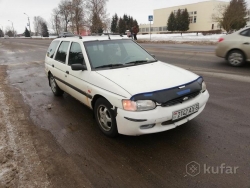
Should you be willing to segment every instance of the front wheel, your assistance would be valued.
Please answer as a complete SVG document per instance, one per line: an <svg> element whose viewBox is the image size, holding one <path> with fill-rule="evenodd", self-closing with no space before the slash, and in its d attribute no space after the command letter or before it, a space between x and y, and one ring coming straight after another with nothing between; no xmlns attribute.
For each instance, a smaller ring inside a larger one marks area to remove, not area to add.
<svg viewBox="0 0 250 188"><path fill-rule="evenodd" d="M63 95L64 91L60 89L58 85L56 83L55 79L51 73L49 77L50 86L52 91L55 96L59 96Z"/></svg>
<svg viewBox="0 0 250 188"><path fill-rule="evenodd" d="M243 53L244 52L242 52L239 50L233 50L229 52L227 59L229 64L236 67L243 66L245 62L245 57Z"/></svg>
<svg viewBox="0 0 250 188"><path fill-rule="evenodd" d="M100 98L96 101L94 109L95 118L99 127L103 133L107 136L112 137L114 137L118 135L118 132L116 123L115 114L114 110L110 109L112 108L112 106L107 100L103 98Z"/></svg>

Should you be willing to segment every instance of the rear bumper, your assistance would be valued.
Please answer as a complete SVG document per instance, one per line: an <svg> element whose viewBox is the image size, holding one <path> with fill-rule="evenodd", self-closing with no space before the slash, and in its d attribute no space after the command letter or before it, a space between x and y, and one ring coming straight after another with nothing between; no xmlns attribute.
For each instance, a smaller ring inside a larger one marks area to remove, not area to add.
<svg viewBox="0 0 250 188"><path fill-rule="evenodd" d="M218 44L215 50L216 57L217 56L222 58L226 58L226 50L219 44Z"/></svg>
<svg viewBox="0 0 250 188"><path fill-rule="evenodd" d="M169 107L163 107L159 106L153 110L141 112L133 112L125 111L122 109L118 109L116 118L118 131L120 134L129 135L139 135L148 134L166 131L172 129L189 121L199 115L204 109L209 97L208 90L195 98L185 102L184 103ZM199 111L181 120L176 122L172 122L172 112L180 110L191 106L199 102ZM144 125L154 125L152 128L144 129L140 127Z"/></svg>

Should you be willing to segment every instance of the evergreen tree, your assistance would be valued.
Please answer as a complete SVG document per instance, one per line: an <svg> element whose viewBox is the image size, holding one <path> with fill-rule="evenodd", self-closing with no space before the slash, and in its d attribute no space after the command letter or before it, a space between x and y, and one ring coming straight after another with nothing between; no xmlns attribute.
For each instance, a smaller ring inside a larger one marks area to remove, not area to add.
<svg viewBox="0 0 250 188"><path fill-rule="evenodd" d="M118 17L116 13L112 18L111 27L111 32L115 33L118 32Z"/></svg>
<svg viewBox="0 0 250 188"><path fill-rule="evenodd" d="M181 17L180 21L181 21L179 30L181 31L185 31L189 30L189 14L186 8L182 13L181 11Z"/></svg>
<svg viewBox="0 0 250 188"><path fill-rule="evenodd" d="M125 14L124 13L123 18L125 29L128 29L129 25L129 20L127 15Z"/></svg>
<svg viewBox="0 0 250 188"><path fill-rule="evenodd" d="M182 20L181 22L182 18L181 11L179 8L178 10L175 18L176 22L176 29L175 27L176 31L181 31L181 24Z"/></svg>
<svg viewBox="0 0 250 188"><path fill-rule="evenodd" d="M171 31L172 32L176 30L176 20L175 16L173 12L172 11L168 19L167 27L168 31Z"/></svg>
<svg viewBox="0 0 250 188"><path fill-rule="evenodd" d="M231 0L229 4L224 11L222 15L223 17L223 18L221 22L221 26L228 32L234 29L237 30L243 28L246 24L246 19L245 19L247 12L247 8L246 1L244 0Z"/></svg>
<svg viewBox="0 0 250 188"><path fill-rule="evenodd" d="M90 29L92 33L102 33L103 31L103 24L99 15L97 14L99 13L94 13L92 20L92 24L90 28Z"/></svg>
<svg viewBox="0 0 250 188"><path fill-rule="evenodd" d="M30 33L26 27L25 28L25 32L24 33L25 37L30 37Z"/></svg>
<svg viewBox="0 0 250 188"><path fill-rule="evenodd" d="M235 0L232 0L232 3L233 1L235 5L231 5L235 10L236 13L237 11L237 17L238 17L237 21L234 22L232 26L232 29L238 30L242 28L246 25L246 18L245 18L247 14L247 4L245 0L239 0L235 2Z"/></svg>
<svg viewBox="0 0 250 188"><path fill-rule="evenodd" d="M47 25L44 21L41 25L41 32L43 37L49 37L49 35Z"/></svg>
<svg viewBox="0 0 250 188"><path fill-rule="evenodd" d="M118 24L118 26L119 30L118 30L120 34L124 34L126 30L125 20L124 22L123 18L120 18Z"/></svg>

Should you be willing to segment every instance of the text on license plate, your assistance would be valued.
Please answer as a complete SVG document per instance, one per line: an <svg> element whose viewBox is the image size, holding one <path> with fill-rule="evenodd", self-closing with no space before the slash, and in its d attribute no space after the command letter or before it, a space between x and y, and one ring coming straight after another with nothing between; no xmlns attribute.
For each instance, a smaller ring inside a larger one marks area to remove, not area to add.
<svg viewBox="0 0 250 188"><path fill-rule="evenodd" d="M182 118L189 115L194 113L198 111L199 109L199 103L198 103L194 105L178 111L173 112L172 120L174 121Z"/></svg>

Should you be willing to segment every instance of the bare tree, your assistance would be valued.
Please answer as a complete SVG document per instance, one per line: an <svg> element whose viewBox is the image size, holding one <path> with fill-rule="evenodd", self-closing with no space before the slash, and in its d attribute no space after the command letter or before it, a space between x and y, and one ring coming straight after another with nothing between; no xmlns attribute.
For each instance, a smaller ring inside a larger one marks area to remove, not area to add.
<svg viewBox="0 0 250 188"><path fill-rule="evenodd" d="M64 31L67 32L68 30L68 24L69 24L72 13L71 10L72 12L72 8L71 1L66 0L62 0L59 5L59 11L60 11L59 13L63 19L64 23Z"/></svg>
<svg viewBox="0 0 250 188"><path fill-rule="evenodd" d="M41 34L41 28L43 23L46 22L43 18L39 16L35 16L34 18L33 25L34 23L35 35L38 36L38 34Z"/></svg>
<svg viewBox="0 0 250 188"><path fill-rule="evenodd" d="M59 14L60 14L60 10L58 8L54 8L56 9L53 9L53 12L51 18L51 24L53 29L57 35L62 31L62 20Z"/></svg>
<svg viewBox="0 0 250 188"><path fill-rule="evenodd" d="M71 21L72 23L73 29L75 28L78 35L80 32L80 27L81 29L84 25L84 9L85 5L83 0L72 0L72 16Z"/></svg>
<svg viewBox="0 0 250 188"><path fill-rule="evenodd" d="M106 12L106 4L108 0L87 0L87 6L89 13L88 24L91 30L91 32L95 32L94 33L102 31L104 28L108 28L108 16Z"/></svg>

